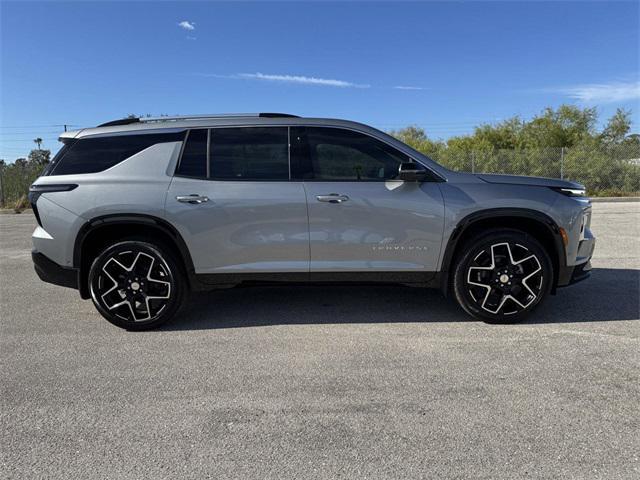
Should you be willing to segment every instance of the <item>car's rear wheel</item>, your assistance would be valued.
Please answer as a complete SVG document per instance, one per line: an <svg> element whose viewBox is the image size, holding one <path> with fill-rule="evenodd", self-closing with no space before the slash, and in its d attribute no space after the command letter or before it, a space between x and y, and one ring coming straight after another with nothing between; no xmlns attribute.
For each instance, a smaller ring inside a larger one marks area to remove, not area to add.
<svg viewBox="0 0 640 480"><path fill-rule="evenodd" d="M456 299L462 308L473 317L492 323L510 323L519 321L538 305L549 293L553 280L553 267L549 255L542 245L533 237L521 231L504 229L490 231L476 239L465 244L454 268L453 287Z"/></svg>
<svg viewBox="0 0 640 480"><path fill-rule="evenodd" d="M179 264L165 246L136 239L122 241L107 248L96 257L91 266L89 273L89 288L94 305L104 318L115 325L130 330L143 330L155 328L173 317L177 312L183 302L186 291L184 276Z"/></svg>

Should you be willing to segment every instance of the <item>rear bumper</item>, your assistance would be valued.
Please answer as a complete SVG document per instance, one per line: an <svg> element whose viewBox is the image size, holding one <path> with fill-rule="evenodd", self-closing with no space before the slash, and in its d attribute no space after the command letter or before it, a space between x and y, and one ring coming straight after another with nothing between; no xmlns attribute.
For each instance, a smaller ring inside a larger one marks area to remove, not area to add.
<svg viewBox="0 0 640 480"><path fill-rule="evenodd" d="M32 258L35 270L38 276L42 281L53 284L65 287L77 289L78 287L78 270L74 268L64 267L51 260L43 254L34 250L32 252Z"/></svg>

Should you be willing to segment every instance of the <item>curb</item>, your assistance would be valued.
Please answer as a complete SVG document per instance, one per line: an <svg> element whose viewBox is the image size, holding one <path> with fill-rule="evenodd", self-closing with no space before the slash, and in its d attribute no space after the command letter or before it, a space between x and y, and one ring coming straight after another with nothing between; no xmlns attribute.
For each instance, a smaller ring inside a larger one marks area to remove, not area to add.
<svg viewBox="0 0 640 480"><path fill-rule="evenodd" d="M640 202L640 197L590 197L591 203L608 202L612 202L616 203L625 202Z"/></svg>
<svg viewBox="0 0 640 480"><path fill-rule="evenodd" d="M32 213L32 208L24 209L19 213L17 213L11 208L0 208L0 215L5 214L17 214Z"/></svg>

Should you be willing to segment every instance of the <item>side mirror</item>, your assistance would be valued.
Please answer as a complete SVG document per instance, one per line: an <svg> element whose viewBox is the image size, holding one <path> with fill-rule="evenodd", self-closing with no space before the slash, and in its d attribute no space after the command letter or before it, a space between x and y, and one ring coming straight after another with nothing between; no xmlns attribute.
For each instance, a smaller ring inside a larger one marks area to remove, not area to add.
<svg viewBox="0 0 640 480"><path fill-rule="evenodd" d="M399 168L399 172L398 179L405 181L421 182L424 181L427 176L427 172L425 168L421 165L417 163L412 163L406 162L400 164Z"/></svg>

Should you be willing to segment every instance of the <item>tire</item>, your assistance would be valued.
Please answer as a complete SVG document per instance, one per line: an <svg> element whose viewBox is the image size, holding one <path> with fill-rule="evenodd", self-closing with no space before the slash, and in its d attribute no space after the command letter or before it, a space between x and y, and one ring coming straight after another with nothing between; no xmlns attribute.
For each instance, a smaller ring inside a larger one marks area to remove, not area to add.
<svg viewBox="0 0 640 480"><path fill-rule="evenodd" d="M105 249L96 257L91 266L88 278L90 292L93 303L101 315L111 323L124 329L137 331L155 328L174 317L184 302L187 291L186 278L181 265L165 246L152 240L135 238L123 240Z"/></svg>
<svg viewBox="0 0 640 480"><path fill-rule="evenodd" d="M490 323L514 323L522 320L548 295L551 289L554 275L552 263L548 253L536 239L522 231L509 229L489 230L480 236L465 243L455 264L452 285L456 300L463 310L475 318Z"/></svg>

